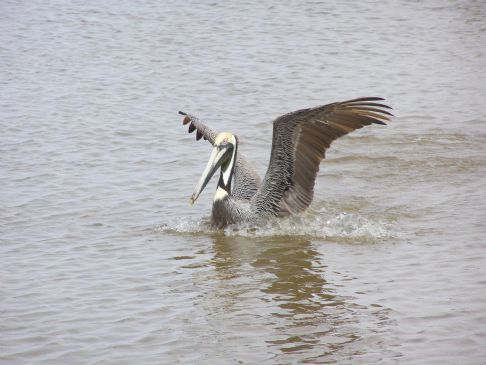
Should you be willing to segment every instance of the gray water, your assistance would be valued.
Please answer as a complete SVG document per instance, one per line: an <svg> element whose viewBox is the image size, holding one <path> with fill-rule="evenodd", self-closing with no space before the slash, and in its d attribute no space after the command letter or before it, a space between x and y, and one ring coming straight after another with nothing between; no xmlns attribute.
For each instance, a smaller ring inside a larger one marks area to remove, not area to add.
<svg viewBox="0 0 486 365"><path fill-rule="evenodd" d="M0 6L0 364L285 364L312 363L367 364L486 364L486 108L486 4L481 1L382 2L252 1L242 3L154 1L1 1ZM188 200L210 154L210 145L187 134L177 110L197 115L217 131L232 130L241 140L241 149L263 176L269 157L273 118L289 111L362 96L384 96L397 117L387 126L370 126L335 142L321 165L313 205L303 216L267 222L263 227L233 226L219 233L206 228L214 187L209 186L194 207Z"/></svg>

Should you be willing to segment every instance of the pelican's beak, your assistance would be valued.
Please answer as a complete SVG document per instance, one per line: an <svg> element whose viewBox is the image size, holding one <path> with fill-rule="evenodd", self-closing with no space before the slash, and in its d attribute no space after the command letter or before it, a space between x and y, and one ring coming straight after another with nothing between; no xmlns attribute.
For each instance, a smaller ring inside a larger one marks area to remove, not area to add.
<svg viewBox="0 0 486 365"><path fill-rule="evenodd" d="M214 174L223 163L227 154L231 150L226 147L216 146L213 149L206 167L190 199L191 206L195 202Z"/></svg>

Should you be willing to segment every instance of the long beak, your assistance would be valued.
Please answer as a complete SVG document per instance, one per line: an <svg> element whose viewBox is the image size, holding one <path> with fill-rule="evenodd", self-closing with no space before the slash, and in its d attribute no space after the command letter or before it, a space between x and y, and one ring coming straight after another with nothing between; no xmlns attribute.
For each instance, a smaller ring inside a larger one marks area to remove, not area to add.
<svg viewBox="0 0 486 365"><path fill-rule="evenodd" d="M211 178L221 165L223 163L225 154L229 151L226 149L221 149L215 146L213 149L206 167L190 199L190 200L192 206L199 196L210 180Z"/></svg>

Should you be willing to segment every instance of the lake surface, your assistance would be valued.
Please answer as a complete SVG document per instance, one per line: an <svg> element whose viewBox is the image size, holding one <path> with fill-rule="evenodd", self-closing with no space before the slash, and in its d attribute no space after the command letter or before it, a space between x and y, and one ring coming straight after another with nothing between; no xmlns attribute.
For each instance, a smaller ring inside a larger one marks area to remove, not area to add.
<svg viewBox="0 0 486 365"><path fill-rule="evenodd" d="M0 364L482 364L486 363L486 76L486 3L478 1L379 2L249 1L243 3L154 1L1 1L0 12ZM210 145L185 132L178 109L198 116L218 131L230 130L240 137L240 149L263 175L269 158L273 119L285 112L363 96L383 96L394 109L395 119L387 126L369 126L335 142L321 165L312 208L299 217L271 221L260 227L234 226L218 232L206 228L216 181L212 181L194 207L189 206L190 196L210 154Z"/></svg>

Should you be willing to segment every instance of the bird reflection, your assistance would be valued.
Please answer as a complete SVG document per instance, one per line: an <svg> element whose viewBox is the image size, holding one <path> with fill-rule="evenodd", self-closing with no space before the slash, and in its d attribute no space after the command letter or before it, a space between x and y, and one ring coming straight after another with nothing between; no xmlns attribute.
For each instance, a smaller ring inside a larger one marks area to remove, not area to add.
<svg viewBox="0 0 486 365"><path fill-rule="evenodd" d="M263 238L229 237L217 234L214 238L214 256L210 263L215 267L217 277L224 283L225 290L219 294L220 305L223 305L226 311L232 311L236 307L241 308L251 295L251 309L260 323L262 319L266 324L265 342L269 347L278 349L280 354L295 354L298 359L302 359L302 350L306 353L305 359L318 360L338 351L345 345L358 339L357 335L348 328L344 331L341 325L349 321L350 310L342 297L336 294L332 284L327 282L324 276L326 267L321 261L321 254L313 248L313 244L307 239L295 237L271 237ZM236 286L228 284L235 281Z"/></svg>

